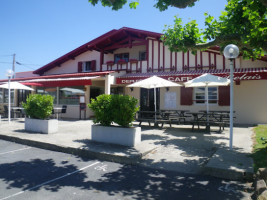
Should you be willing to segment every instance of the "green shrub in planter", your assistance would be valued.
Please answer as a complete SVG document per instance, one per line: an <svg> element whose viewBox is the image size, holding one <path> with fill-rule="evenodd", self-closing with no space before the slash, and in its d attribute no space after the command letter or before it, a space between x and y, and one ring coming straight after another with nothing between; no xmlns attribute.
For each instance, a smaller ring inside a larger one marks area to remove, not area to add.
<svg viewBox="0 0 267 200"><path fill-rule="evenodd" d="M52 114L53 106L53 97L49 95L34 94L30 94L26 100L26 103L23 103L23 108L25 109L26 115L30 117L30 118L39 119L46 119Z"/></svg>
<svg viewBox="0 0 267 200"><path fill-rule="evenodd" d="M136 113L139 109L140 108L136 106L138 102L138 100L133 97L126 95L125 96L121 95L112 95L112 102L111 100L112 107L111 105L113 112L112 111L113 120L114 122L121 126L126 127L132 126L132 123L135 119L135 115Z"/></svg>
<svg viewBox="0 0 267 200"><path fill-rule="evenodd" d="M119 95L104 95L97 96L96 100L92 99L90 104L88 104L88 107L94 112L95 116L94 123L99 123L102 125L106 126L110 126L112 122L114 122L121 126L126 127L132 126L131 125L135 118L134 118L136 113L139 109L140 108L136 106L138 102L138 100L133 97L126 95L127 96Z"/></svg>
<svg viewBox="0 0 267 200"><path fill-rule="evenodd" d="M94 123L99 123L102 125L106 126L110 126L113 120L112 116L111 99L111 95L102 94L104 95L100 95L95 99L91 99L91 104L88 104L88 107L94 112L95 116Z"/></svg>

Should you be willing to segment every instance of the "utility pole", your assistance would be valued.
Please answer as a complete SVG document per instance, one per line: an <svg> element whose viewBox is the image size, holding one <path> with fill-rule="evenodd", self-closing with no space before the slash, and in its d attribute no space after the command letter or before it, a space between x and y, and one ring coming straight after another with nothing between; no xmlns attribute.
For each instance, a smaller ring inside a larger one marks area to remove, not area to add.
<svg viewBox="0 0 267 200"><path fill-rule="evenodd" d="M13 77L11 78L15 78L15 58L16 54L13 54L13 64L12 68L13 72Z"/></svg>

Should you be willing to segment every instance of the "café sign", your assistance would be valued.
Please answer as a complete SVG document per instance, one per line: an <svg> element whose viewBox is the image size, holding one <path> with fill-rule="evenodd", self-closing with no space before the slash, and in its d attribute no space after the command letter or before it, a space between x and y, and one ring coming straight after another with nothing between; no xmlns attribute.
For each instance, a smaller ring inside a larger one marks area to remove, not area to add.
<svg viewBox="0 0 267 200"><path fill-rule="evenodd" d="M248 73L240 72L235 72L234 75L234 80L237 81L257 80L267 80L267 73L265 72L246 72ZM175 75L162 75L158 77L160 77L168 80L174 82L186 82L197 77L201 75L202 74L194 74L190 75L179 74ZM119 77L116 79L116 83L119 84L131 84L138 81L148 78L150 77L148 76L142 76L138 77ZM214 75L219 76L225 78L230 78L230 77L229 73L221 73L217 74L215 73L211 73Z"/></svg>

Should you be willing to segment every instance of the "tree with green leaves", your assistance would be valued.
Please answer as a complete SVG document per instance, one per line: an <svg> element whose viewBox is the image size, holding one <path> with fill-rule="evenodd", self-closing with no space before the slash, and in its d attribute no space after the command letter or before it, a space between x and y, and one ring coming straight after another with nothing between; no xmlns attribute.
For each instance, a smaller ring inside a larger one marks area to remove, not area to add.
<svg viewBox="0 0 267 200"><path fill-rule="evenodd" d="M162 39L165 45L169 46L171 51L185 51L190 50L194 53L198 50L203 50L210 47L218 45L223 50L226 45L232 43L237 45L245 58L258 58L264 55L267 50L267 36L266 32L267 28L267 15L266 11L267 4L267 0L227 0L228 3L218 20L206 13L204 15L206 16L205 21L205 30L199 29L196 20L193 20L184 25L181 18L175 17L174 24L173 26L166 26L163 32L164 32ZM157 0L155 6L157 8L161 11L163 11L170 7L184 8L194 6L198 0ZM103 6L108 6L115 10L121 9L127 2L127 0L89 0L90 3L94 5L101 1ZM129 3L130 8L136 8L140 2L134 0Z"/></svg>

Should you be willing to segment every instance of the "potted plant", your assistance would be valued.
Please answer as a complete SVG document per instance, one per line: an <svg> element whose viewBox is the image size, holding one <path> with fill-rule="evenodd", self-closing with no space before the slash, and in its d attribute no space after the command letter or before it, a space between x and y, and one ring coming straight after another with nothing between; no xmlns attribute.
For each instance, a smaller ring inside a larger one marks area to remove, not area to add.
<svg viewBox="0 0 267 200"><path fill-rule="evenodd" d="M134 146L141 142L141 127L133 127L132 123L135 119L135 115L139 108L137 105L138 100L133 97L126 95L106 95L104 94L97 97L95 101L93 98L88 106L95 114L94 125L92 125L92 140L96 141L101 142L124 145L127 146ZM100 123L100 126L95 124Z"/></svg>
<svg viewBox="0 0 267 200"><path fill-rule="evenodd" d="M25 131L44 133L48 134L49 133L54 133L58 131L58 120L56 119L49 119L49 116L51 116L53 108L53 97L49 95L34 94L30 94L27 99L25 104L24 102L23 105L23 109L24 107L26 115L25 122Z"/></svg>

